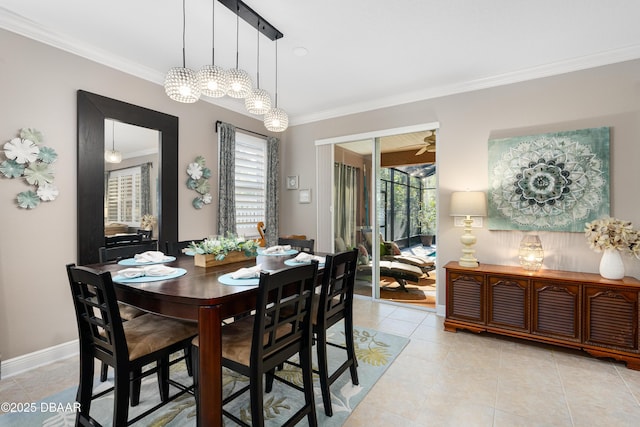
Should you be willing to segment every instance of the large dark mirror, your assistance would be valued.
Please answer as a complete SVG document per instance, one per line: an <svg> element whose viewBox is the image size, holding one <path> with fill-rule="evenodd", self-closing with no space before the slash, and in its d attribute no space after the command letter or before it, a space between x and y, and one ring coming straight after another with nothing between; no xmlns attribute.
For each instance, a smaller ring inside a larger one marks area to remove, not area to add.
<svg viewBox="0 0 640 427"><path fill-rule="evenodd" d="M178 213L177 190L178 119L177 117L84 91L78 91L77 97L78 119L78 165L77 169L78 231L78 264L83 265L99 262L99 248L105 244L105 222L109 221L105 208L106 171L105 164L105 149L111 149L113 140L105 141L105 122L113 121L159 131L159 167L155 168L153 177L157 173L153 213L157 212L157 221L153 238L159 240L161 250L165 241L177 241Z"/></svg>

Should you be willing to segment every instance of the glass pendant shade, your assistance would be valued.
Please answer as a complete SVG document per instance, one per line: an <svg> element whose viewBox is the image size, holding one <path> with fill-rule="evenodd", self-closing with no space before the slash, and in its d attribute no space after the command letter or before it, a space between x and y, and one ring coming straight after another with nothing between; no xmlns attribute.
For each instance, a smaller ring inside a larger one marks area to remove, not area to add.
<svg viewBox="0 0 640 427"><path fill-rule="evenodd" d="M178 102L187 103L195 103L200 97L201 91L199 78L197 73L191 69L180 67L175 67L170 69L165 78L164 86L166 94L172 99Z"/></svg>
<svg viewBox="0 0 640 427"><path fill-rule="evenodd" d="M288 125L288 116L286 112L280 108L272 108L265 114L264 119L264 124L266 128L270 131L275 132L282 132L287 129Z"/></svg>
<svg viewBox="0 0 640 427"><path fill-rule="evenodd" d="M220 67L215 65L204 65L198 72L200 83L201 94L211 97L216 98L224 97L227 92L229 84L228 81L227 71Z"/></svg>
<svg viewBox="0 0 640 427"><path fill-rule="evenodd" d="M245 99L245 106L248 112L255 114L261 115L267 113L271 108L271 100L270 96L267 91L263 89L255 88Z"/></svg>
<svg viewBox="0 0 640 427"><path fill-rule="evenodd" d="M544 257L544 252L538 235L534 234L528 234L523 237L520 244L518 257L521 265L525 270L536 271L541 268Z"/></svg>
<svg viewBox="0 0 640 427"><path fill-rule="evenodd" d="M246 98L251 92L253 85L253 83L248 73L241 69L228 69L229 86L226 94L233 98Z"/></svg>
<svg viewBox="0 0 640 427"><path fill-rule="evenodd" d="M111 150L105 150L105 155L104 155L106 163L120 163L122 160L122 153L114 149Z"/></svg>

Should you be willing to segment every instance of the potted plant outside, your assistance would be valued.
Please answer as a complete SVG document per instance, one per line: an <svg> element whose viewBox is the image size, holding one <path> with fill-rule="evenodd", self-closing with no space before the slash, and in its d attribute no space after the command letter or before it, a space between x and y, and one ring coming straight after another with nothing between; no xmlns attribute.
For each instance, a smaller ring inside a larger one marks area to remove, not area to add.
<svg viewBox="0 0 640 427"><path fill-rule="evenodd" d="M419 213L419 222L421 234L421 241L424 246L431 246L433 243L433 238L436 232L435 228L436 224L436 203L435 198L431 198L426 202L421 203L421 207Z"/></svg>

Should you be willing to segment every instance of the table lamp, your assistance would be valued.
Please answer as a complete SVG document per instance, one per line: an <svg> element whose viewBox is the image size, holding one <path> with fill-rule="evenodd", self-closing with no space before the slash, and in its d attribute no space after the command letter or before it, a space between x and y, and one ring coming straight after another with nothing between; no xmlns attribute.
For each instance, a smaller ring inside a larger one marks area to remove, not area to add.
<svg viewBox="0 0 640 427"><path fill-rule="evenodd" d="M451 197L450 212L450 216L459 216L464 217L464 232L461 238L463 255L459 260L459 265L465 267L478 267L478 262L474 255L475 251L473 247L477 240L475 236L471 233L473 220L470 216L486 216L486 197L484 192L478 191L463 191L461 192L453 192Z"/></svg>

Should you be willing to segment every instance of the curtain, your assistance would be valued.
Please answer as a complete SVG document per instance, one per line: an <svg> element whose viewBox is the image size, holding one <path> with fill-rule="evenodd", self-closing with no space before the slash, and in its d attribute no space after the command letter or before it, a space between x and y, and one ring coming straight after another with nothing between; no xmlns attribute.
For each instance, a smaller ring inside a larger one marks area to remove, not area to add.
<svg viewBox="0 0 640 427"><path fill-rule="evenodd" d="M359 168L339 163L335 163L334 168L334 182L335 188L334 213L335 237L342 237L347 247L352 248L356 246L356 220L358 201L358 184Z"/></svg>
<svg viewBox="0 0 640 427"><path fill-rule="evenodd" d="M278 240L278 216L279 194L279 139L274 137L267 138L267 172L266 177L267 181L266 190L266 211L265 216L266 224L266 246L276 245Z"/></svg>
<svg viewBox="0 0 640 427"><path fill-rule="evenodd" d="M229 233L236 234L235 201L235 149L236 129L233 125L226 123L219 123L219 199L218 224L218 234L223 236Z"/></svg>
<svg viewBox="0 0 640 427"><path fill-rule="evenodd" d="M148 214L153 214L151 203L151 196L150 173L151 163L145 163L140 165L141 169L141 181L140 208L141 216Z"/></svg>

